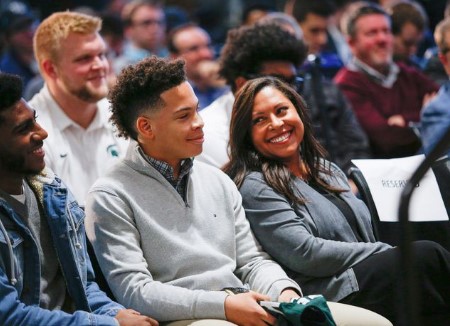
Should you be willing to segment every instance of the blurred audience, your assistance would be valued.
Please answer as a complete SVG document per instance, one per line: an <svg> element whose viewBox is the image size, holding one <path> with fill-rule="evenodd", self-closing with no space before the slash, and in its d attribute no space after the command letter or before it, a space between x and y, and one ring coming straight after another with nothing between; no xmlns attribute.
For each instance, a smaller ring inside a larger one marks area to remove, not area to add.
<svg viewBox="0 0 450 326"><path fill-rule="evenodd" d="M450 82L447 77L447 82L442 85L436 97L431 100L424 108L421 115L421 126L420 130L425 154L428 154L434 147L441 138L450 127ZM450 17L447 17L437 25L434 34L435 40L439 50L439 58L443 65L448 77L450 77ZM450 155L450 147L447 152L447 155Z"/></svg>
<svg viewBox="0 0 450 326"><path fill-rule="evenodd" d="M202 28L192 23L188 23L174 28L169 34L167 44L171 58L180 58L184 59L187 78L193 89L199 101L199 110L203 109L216 99L228 91L229 89L225 84L225 80L219 77L218 71L219 67L218 63L214 60L214 54L209 34Z"/></svg>
<svg viewBox="0 0 450 326"><path fill-rule="evenodd" d="M33 53L33 38L38 22L37 18L30 9L24 2L16 1L10 1L7 6L0 14L0 34L3 39L5 46L4 52L0 57L0 71L21 76L25 87L33 77L38 74L38 68Z"/></svg>
<svg viewBox="0 0 450 326"><path fill-rule="evenodd" d="M335 74L343 65L342 60L340 59L335 46L332 48L325 49L329 41L328 32L328 28L331 23L331 19L337 8L332 0L315 1L305 0L294 0L290 6L286 11L287 13L292 15L298 22L303 32L304 40L308 47L308 53L320 58L320 64L322 73L326 76L332 78ZM308 60L305 64L304 69L310 69ZM289 13L287 10L292 10Z"/></svg>
<svg viewBox="0 0 450 326"><path fill-rule="evenodd" d="M440 85L442 85L447 82L448 76L441 61L440 62L439 55L438 56L439 50L437 46L432 48L427 49L424 55L425 60L424 67L424 73L437 83ZM444 12L444 18L450 17L450 0L448 0Z"/></svg>
<svg viewBox="0 0 450 326"><path fill-rule="evenodd" d="M242 13L241 25L248 26L252 25L268 14L276 11L276 7L272 1L256 0L250 1L245 1L245 3Z"/></svg>
<svg viewBox="0 0 450 326"><path fill-rule="evenodd" d="M347 24L348 42L353 55L352 61L338 72L334 79L350 101L359 121L369 138L373 155L377 158L404 157L416 154L421 146L419 135L411 126L419 122L421 108L438 89L437 85L419 71L402 63L393 63L393 36L391 30L391 23L389 15L379 5L362 2L348 15Z"/></svg>
<svg viewBox="0 0 450 326"><path fill-rule="evenodd" d="M424 32L428 27L428 20L425 12L419 4L415 2L401 2L389 8L388 11L391 17L391 27L394 38L394 46L393 55L394 61L399 62L399 61L411 66L421 69L421 60L417 55L418 47L424 36Z"/></svg>
<svg viewBox="0 0 450 326"><path fill-rule="evenodd" d="M125 27L125 37L126 41L124 47L122 55L115 59L113 63L114 72L119 73L122 69L130 64L134 64L147 57L153 55L164 57L169 54L165 45L165 31L166 27L164 10L161 2L157 0L134 0L124 6L122 12L122 17Z"/></svg>
<svg viewBox="0 0 450 326"><path fill-rule="evenodd" d="M315 134L336 162L345 169L349 168L351 158L365 158L369 156L368 142L344 96L335 85L329 81L319 80L320 85L314 85L310 75L306 75L303 83L301 78L297 74L297 68L302 64L307 54L305 44L290 31L296 28L288 29L277 20L273 24L264 17L260 22L248 27L243 27L230 31L220 58L221 72L233 91L225 94L200 113L205 123L204 129L205 139L202 153L198 156L198 160L221 168L229 159L227 148L229 139L229 131L234 99L234 95L248 80L263 76L274 76L286 81L304 96L309 106L308 112L313 120ZM318 87L323 92L319 100L315 92Z"/></svg>

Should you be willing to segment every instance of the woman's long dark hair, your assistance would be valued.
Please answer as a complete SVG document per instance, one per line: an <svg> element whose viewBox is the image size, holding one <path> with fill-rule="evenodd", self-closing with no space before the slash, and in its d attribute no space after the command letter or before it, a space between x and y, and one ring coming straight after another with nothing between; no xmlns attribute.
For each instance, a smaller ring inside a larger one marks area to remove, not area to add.
<svg viewBox="0 0 450 326"><path fill-rule="evenodd" d="M332 192L342 192L343 190L332 187L320 179L319 173L331 175L330 164L324 164L326 153L324 149L314 137L310 119L306 111L306 104L297 92L279 79L272 77L263 77L248 81L237 93L233 108L230 129L229 149L230 153L230 162L224 166L223 170L231 177L239 188L242 184L245 178L251 171L257 171L262 173L268 185L284 196L292 203L304 204L304 200L292 189L292 182L295 177L281 160L266 157L257 151L253 144L251 135L252 131L252 113L256 95L265 87L273 87L285 95L292 103L296 109L304 126L304 136L300 147L301 159L305 165L309 180Z"/></svg>

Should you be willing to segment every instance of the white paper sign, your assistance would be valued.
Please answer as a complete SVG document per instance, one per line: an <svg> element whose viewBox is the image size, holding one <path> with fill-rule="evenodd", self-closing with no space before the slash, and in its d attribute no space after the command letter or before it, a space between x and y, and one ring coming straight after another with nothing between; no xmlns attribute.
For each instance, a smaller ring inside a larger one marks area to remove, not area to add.
<svg viewBox="0 0 450 326"><path fill-rule="evenodd" d="M417 168L424 159L424 154L410 157L394 159L381 159L351 160L361 171L368 184L370 190L381 221L393 222L398 221L398 213L400 196L407 182ZM409 220L417 222L420 221L440 221L449 220L435 176L431 168L421 180L414 191L410 201L409 212Z"/></svg>

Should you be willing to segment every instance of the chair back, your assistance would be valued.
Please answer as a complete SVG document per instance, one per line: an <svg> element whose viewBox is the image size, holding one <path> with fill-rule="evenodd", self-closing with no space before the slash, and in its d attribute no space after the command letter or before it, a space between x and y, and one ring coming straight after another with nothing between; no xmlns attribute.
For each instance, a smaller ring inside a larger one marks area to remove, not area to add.
<svg viewBox="0 0 450 326"><path fill-rule="evenodd" d="M395 246L399 245L400 240L398 236L400 232L400 226L398 222L389 222L381 221L379 217L377 207L373 199L369 186L360 169L354 166L349 169L348 173L349 179L353 180L358 189L360 198L364 201L368 208L371 215L372 225L374 230L374 234L377 240L388 243ZM450 251L450 220L446 221L438 221L410 222L414 240L432 240L438 242ZM435 175L436 179L445 207L448 216L450 217L450 157L444 157L433 164L432 169Z"/></svg>

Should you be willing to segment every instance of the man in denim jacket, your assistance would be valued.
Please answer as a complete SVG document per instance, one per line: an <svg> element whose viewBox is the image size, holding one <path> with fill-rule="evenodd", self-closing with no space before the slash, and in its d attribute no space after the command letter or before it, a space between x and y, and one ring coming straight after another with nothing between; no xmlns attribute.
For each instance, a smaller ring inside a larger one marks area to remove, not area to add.
<svg viewBox="0 0 450 326"><path fill-rule="evenodd" d="M127 310L122 306L112 301L100 290L95 282L91 263L87 254L84 227L84 213L63 183L50 170L45 169L43 143L48 134L36 121L36 114L21 97L22 83L18 76L0 73L0 301L0 325L157 325L157 322L132 310Z"/></svg>

